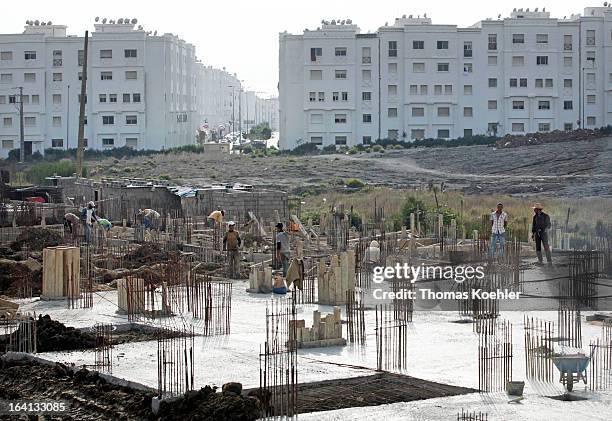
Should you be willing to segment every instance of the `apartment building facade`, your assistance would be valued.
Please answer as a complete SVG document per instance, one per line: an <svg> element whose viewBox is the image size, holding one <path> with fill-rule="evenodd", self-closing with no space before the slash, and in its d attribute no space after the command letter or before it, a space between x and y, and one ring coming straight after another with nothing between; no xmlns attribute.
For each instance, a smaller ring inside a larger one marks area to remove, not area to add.
<svg viewBox="0 0 612 421"><path fill-rule="evenodd" d="M467 28L445 25L434 25L429 17L402 17L372 33L364 34L351 21L323 21L321 27L300 35L280 34L279 76L280 112L280 144L282 149L291 149L301 144L312 143L323 146L367 144L385 138L409 141L416 139L468 137L481 134L499 135L599 127L612 123L612 57L608 50L612 44L612 9L605 7L585 8L584 16L575 15L561 19L551 18L548 11L513 10L509 18L487 19Z"/></svg>

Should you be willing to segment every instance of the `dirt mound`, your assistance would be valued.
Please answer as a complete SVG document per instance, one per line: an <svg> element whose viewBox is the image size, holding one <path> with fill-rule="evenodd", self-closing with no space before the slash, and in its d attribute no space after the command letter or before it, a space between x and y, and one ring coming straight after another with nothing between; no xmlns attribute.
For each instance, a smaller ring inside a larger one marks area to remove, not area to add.
<svg viewBox="0 0 612 421"><path fill-rule="evenodd" d="M498 148L511 148L534 145L556 142L582 141L602 138L611 135L610 130L604 128L602 129L581 129L570 131L562 131L558 130L547 132L530 133L525 135L514 135L508 134L499 140L494 144Z"/></svg>
<svg viewBox="0 0 612 421"><path fill-rule="evenodd" d="M175 253L162 250L158 245L151 243L145 243L135 250L128 253L124 256L124 267L132 269L147 265L151 265L157 263L166 262L173 257L175 257Z"/></svg>
<svg viewBox="0 0 612 421"><path fill-rule="evenodd" d="M95 338L93 334L76 329L54 320L48 315L44 316L40 315L36 323L37 345L38 352L45 352L64 351L91 348L95 346Z"/></svg>
<svg viewBox="0 0 612 421"><path fill-rule="evenodd" d="M217 393L209 385L197 391L187 392L184 397L167 403L162 403L160 407L159 418L164 421L203 420L215 421L220 420L249 421L258 419L262 414L261 405L258 399L254 397L248 397L229 392Z"/></svg>
<svg viewBox="0 0 612 421"><path fill-rule="evenodd" d="M33 296L40 295L42 287L42 281L41 270L32 271L26 261L17 261L5 259L0 259L0 294L12 297L22 297L29 294L30 288Z"/></svg>
<svg viewBox="0 0 612 421"><path fill-rule="evenodd" d="M46 247L50 247L57 246L61 243L62 239L61 235L58 232L44 228L36 227L38 228L30 228L24 229L10 246L12 250L20 250L24 245L32 251L41 251Z"/></svg>

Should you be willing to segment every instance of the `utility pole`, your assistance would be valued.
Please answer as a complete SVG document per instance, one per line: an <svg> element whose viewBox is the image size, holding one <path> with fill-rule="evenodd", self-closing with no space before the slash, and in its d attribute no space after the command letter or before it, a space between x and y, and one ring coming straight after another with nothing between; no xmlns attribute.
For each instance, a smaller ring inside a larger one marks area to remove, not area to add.
<svg viewBox="0 0 612 421"><path fill-rule="evenodd" d="M235 98L234 87L233 85L229 85L231 86L227 86L232 88L232 135L235 131L235 108L234 103L235 105Z"/></svg>
<svg viewBox="0 0 612 421"><path fill-rule="evenodd" d="M242 138L242 115L241 111L242 95L242 87L241 85L239 92L239 142Z"/></svg>
<svg viewBox="0 0 612 421"><path fill-rule="evenodd" d="M69 150L69 137L70 107L70 85L67 85L67 103L66 124L66 150Z"/></svg>
<svg viewBox="0 0 612 421"><path fill-rule="evenodd" d="M87 70L88 48L88 31L86 31L84 41L83 59L81 89L79 115L78 141L76 154L77 160L76 176L78 178L83 176L83 165L84 143L84 119L85 115L86 93Z"/></svg>
<svg viewBox="0 0 612 421"><path fill-rule="evenodd" d="M19 108L20 130L20 163L24 164L25 160L25 150L24 127L24 121L23 98L23 87L19 87Z"/></svg>

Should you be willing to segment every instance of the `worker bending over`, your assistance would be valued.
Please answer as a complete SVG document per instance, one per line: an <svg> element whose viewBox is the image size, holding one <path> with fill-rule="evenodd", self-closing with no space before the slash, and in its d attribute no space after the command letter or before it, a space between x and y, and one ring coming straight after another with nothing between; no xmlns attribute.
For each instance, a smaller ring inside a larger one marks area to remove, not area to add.
<svg viewBox="0 0 612 421"><path fill-rule="evenodd" d="M77 233L75 232L77 227L81 222L78 216L72 213L66 213L64 216L64 227L68 230L70 234L74 235Z"/></svg>
<svg viewBox="0 0 612 421"><path fill-rule="evenodd" d="M160 214L156 211L152 209L139 209L138 216L142 216L145 229L157 229L157 222L160 218Z"/></svg>
<svg viewBox="0 0 612 421"><path fill-rule="evenodd" d="M225 214L226 213L222 210L216 210L212 212L211 212L207 218L209 222L209 225L212 229L212 226L213 228L215 223L221 223Z"/></svg>

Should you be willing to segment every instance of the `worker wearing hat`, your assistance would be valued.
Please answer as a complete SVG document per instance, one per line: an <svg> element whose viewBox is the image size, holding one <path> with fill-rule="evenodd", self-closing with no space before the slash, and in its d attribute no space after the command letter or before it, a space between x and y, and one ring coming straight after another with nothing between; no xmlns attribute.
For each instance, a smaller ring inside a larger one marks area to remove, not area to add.
<svg viewBox="0 0 612 421"><path fill-rule="evenodd" d="M542 248L542 244L546 253L546 258L549 265L552 265L552 261L547 232L551 225L549 215L543 212L543 207L540 203L536 203L533 207L534 213L532 224L532 239L535 240L536 246L536 252L538 260L537 265L543 265Z"/></svg>
<svg viewBox="0 0 612 421"><path fill-rule="evenodd" d="M283 273L283 277L287 276L290 254L290 248L289 235L285 232L283 228L283 224L279 222L276 225L277 232L276 235L276 253L277 259L281 261Z"/></svg>
<svg viewBox="0 0 612 421"><path fill-rule="evenodd" d="M225 234L223 240L223 249L227 251L227 276L231 279L240 279L240 255L239 248L241 245L241 239L239 234L235 229L235 221L228 221L228 230Z"/></svg>

